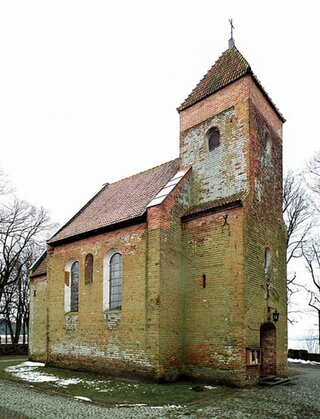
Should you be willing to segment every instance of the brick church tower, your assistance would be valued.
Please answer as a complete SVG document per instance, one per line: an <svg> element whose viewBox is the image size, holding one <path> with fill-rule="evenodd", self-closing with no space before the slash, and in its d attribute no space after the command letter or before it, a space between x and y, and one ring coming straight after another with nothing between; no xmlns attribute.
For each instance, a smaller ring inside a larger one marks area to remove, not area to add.
<svg viewBox="0 0 320 419"><path fill-rule="evenodd" d="M285 376L287 372L287 314L285 228L282 215L282 126L284 119L237 48L232 44L222 55L179 108L180 118L180 155L182 167L192 165L192 205L183 218L186 254L185 325L185 342L184 349L186 370L193 376L204 375L237 383L257 380L260 375L276 374Z"/></svg>

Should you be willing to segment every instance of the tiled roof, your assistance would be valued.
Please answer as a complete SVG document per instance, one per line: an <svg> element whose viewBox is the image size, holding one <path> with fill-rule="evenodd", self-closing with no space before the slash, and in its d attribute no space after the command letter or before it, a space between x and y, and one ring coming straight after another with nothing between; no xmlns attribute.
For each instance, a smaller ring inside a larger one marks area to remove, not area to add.
<svg viewBox="0 0 320 419"><path fill-rule="evenodd" d="M146 211L147 206L150 202L166 184L179 170L179 159L175 159L164 164L111 184L108 184L104 187L64 226L49 240L49 244L62 241L72 237L99 230L112 225L134 219L143 215Z"/></svg>
<svg viewBox="0 0 320 419"><path fill-rule="evenodd" d="M47 271L47 252L44 252L40 257L34 264L31 269L30 278L46 275Z"/></svg>
<svg viewBox="0 0 320 419"><path fill-rule="evenodd" d="M198 84L195 88L178 109L179 112L193 105L203 99L204 99L235 81L248 74L251 75L269 102L284 123L284 119L283 117L266 92L258 79L253 73L249 64L235 46L233 46L225 51Z"/></svg>
<svg viewBox="0 0 320 419"><path fill-rule="evenodd" d="M188 209L188 211L184 214L183 218L188 218L193 215L205 212L212 210L218 209L234 204L238 203L242 204L246 197L247 193L247 192L243 191L245 192L240 192L229 196L227 197L219 198L213 201L206 202L192 207Z"/></svg>

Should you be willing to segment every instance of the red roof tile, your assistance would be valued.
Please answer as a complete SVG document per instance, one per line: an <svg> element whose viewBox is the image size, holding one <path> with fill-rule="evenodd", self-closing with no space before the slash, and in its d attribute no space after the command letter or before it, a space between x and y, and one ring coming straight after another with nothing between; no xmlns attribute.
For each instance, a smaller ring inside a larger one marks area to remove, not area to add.
<svg viewBox="0 0 320 419"><path fill-rule="evenodd" d="M145 213L148 204L174 175L179 169L179 159L177 159L111 184L105 186L65 225L49 240L49 244L53 244L82 234L95 231L119 223L140 217Z"/></svg>
<svg viewBox="0 0 320 419"><path fill-rule="evenodd" d="M258 79L253 73L249 64L235 46L233 46L225 51L198 84L195 88L178 109L178 111L182 111L203 99L209 96L233 82L248 74L250 75L257 84L266 98L284 123L285 120L266 92Z"/></svg>

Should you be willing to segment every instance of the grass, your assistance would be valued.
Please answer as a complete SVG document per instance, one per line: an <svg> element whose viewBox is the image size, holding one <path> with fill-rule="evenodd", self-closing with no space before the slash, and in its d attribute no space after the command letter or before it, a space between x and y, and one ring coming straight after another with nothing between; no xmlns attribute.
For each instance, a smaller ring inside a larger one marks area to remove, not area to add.
<svg viewBox="0 0 320 419"><path fill-rule="evenodd" d="M32 364L23 366L23 362L20 357L19 359L0 357L0 379L23 382L33 386L35 388L57 392L66 396L79 396L88 398L94 402L106 405L130 405L143 404L156 406L171 405L185 405L194 402L198 402L206 399L217 392L218 388L202 385L194 382L180 381L168 384L157 384L143 383L134 380L113 378L86 372L78 372L50 367L38 366ZM35 379L44 380L46 377L47 381L34 381Z"/></svg>

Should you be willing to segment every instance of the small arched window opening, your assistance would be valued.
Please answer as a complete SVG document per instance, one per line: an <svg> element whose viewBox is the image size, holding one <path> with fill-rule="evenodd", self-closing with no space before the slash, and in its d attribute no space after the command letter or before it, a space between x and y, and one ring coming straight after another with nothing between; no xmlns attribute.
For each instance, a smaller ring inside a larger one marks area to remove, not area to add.
<svg viewBox="0 0 320 419"><path fill-rule="evenodd" d="M122 257L120 253L114 253L110 260L109 271L109 307L112 311L112 309L121 309L122 301Z"/></svg>
<svg viewBox="0 0 320 419"><path fill-rule="evenodd" d="M70 289L70 311L72 312L76 312L78 311L79 299L79 263L80 262L76 261L72 264L70 274Z"/></svg>
<svg viewBox="0 0 320 419"><path fill-rule="evenodd" d="M271 278L272 264L271 250L268 248L266 248L265 251L265 263L264 270L265 276L268 281L270 281Z"/></svg>
<svg viewBox="0 0 320 419"><path fill-rule="evenodd" d="M207 132L208 145L209 151L211 151L220 145L220 133L218 128L216 127L211 127Z"/></svg>
<svg viewBox="0 0 320 419"><path fill-rule="evenodd" d="M271 163L272 157L272 141L270 135L266 135L265 153L265 157L266 163Z"/></svg>
<svg viewBox="0 0 320 419"><path fill-rule="evenodd" d="M87 254L85 258L85 284L89 284L93 282L93 255L91 254Z"/></svg>

